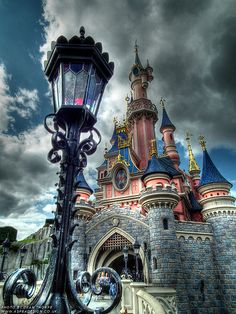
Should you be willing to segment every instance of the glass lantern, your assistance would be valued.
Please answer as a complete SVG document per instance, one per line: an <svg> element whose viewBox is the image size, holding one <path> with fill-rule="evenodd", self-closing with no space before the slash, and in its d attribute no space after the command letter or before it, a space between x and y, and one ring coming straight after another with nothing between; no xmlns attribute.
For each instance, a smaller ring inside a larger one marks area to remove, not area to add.
<svg viewBox="0 0 236 314"><path fill-rule="evenodd" d="M54 100L55 112L57 112L62 107L71 107L75 106L77 107L86 108L96 117L98 109L102 96L105 86L105 81L102 79L94 65L91 63L61 63L57 70L52 81L52 85L53 95Z"/></svg>

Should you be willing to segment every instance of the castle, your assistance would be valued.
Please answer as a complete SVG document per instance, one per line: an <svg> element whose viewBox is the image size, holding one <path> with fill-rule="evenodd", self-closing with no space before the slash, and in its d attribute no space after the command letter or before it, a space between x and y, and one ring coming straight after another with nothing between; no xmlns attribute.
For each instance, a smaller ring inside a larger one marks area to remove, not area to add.
<svg viewBox="0 0 236 314"><path fill-rule="evenodd" d="M236 313L236 209L234 203L234 197L230 196L231 183L224 178L214 164L207 150L204 138L199 138L203 153L203 166L201 172L192 150L189 134L187 138L189 158L189 174L180 169L180 158L174 138L175 127L167 113L164 99L161 99L162 113L160 128L163 144L163 153L158 153L156 142L155 125L158 121L158 112L156 107L148 98L147 91L150 83L153 79L153 68L148 64L143 68L136 45L134 63L129 74L131 84L132 96L126 98L127 104L126 119L121 123L115 120L114 131L111 138L111 147L105 150L104 161L98 168L98 188L95 192L96 199L95 206L89 199L92 192L82 172L77 176L78 194L76 203L78 229L76 227L74 237L79 241L74 246L72 260L74 279L80 270L87 269L92 272L99 266L111 266L121 275L124 266L123 251L124 246L128 246L128 270L132 275L135 267L135 255L133 247L135 240L141 244L138 262L139 279L156 287L168 287L176 290L178 313Z"/></svg>

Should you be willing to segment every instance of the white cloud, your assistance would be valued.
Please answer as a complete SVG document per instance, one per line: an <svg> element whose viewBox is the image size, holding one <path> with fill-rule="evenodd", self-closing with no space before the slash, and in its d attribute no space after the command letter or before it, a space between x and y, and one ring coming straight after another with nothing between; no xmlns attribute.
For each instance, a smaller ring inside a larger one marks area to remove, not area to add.
<svg viewBox="0 0 236 314"><path fill-rule="evenodd" d="M15 112L23 118L28 118L31 116L32 112L36 110L39 100L38 93L37 89L29 90L19 87L17 92L15 96L11 95L8 83L12 76L8 74L5 65L2 63L0 63L0 108L1 112L0 119L0 131L6 131L14 124L15 120L11 114Z"/></svg>
<svg viewBox="0 0 236 314"><path fill-rule="evenodd" d="M18 107L15 106L15 110L21 117L26 118L30 117L32 112L36 110L37 106L39 101L38 92L36 89L32 90L28 90L24 88L19 88L17 93L15 96L14 100L18 105Z"/></svg>
<svg viewBox="0 0 236 314"><path fill-rule="evenodd" d="M53 213L51 212L56 210L56 208L55 204L48 204L42 209L44 212L51 213Z"/></svg>
<svg viewBox="0 0 236 314"><path fill-rule="evenodd" d="M10 79L10 75L8 75L5 67L3 63L1 63L0 66L0 108L1 112L0 119L0 130L6 130L8 127L9 123L14 121L14 119L10 117L10 113L12 109L12 105L14 100L13 97L10 96L8 82L6 82Z"/></svg>

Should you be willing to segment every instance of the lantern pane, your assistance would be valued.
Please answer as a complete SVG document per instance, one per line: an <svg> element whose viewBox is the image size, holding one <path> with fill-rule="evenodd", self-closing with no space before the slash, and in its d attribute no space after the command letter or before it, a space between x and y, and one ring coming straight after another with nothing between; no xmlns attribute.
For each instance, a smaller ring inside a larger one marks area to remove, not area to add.
<svg viewBox="0 0 236 314"><path fill-rule="evenodd" d="M88 89L87 97L86 101L86 105L89 109L92 104L94 100L94 95L96 86L96 82L95 75L96 74L91 75L89 84Z"/></svg>
<svg viewBox="0 0 236 314"><path fill-rule="evenodd" d="M65 79L64 83L65 81L65 100L64 104L67 105L73 105L74 103L74 94L75 86L76 76L72 73L74 72L69 71L64 74Z"/></svg>
<svg viewBox="0 0 236 314"><path fill-rule="evenodd" d="M95 114L97 106L98 106L101 93L102 87L103 85L101 80L99 84L96 84L95 92L94 93L94 97L91 107L91 109L90 109L93 114Z"/></svg>
<svg viewBox="0 0 236 314"><path fill-rule="evenodd" d="M76 81L75 92L74 104L77 105L83 105L84 103L84 99L87 83L88 77L88 73L83 70L78 74L77 75Z"/></svg>

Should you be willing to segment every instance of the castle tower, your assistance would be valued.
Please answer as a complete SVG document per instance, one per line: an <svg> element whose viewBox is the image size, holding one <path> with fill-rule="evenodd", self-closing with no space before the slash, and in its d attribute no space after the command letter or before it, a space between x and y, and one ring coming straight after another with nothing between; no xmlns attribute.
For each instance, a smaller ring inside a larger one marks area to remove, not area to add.
<svg viewBox="0 0 236 314"><path fill-rule="evenodd" d="M175 126L173 124L170 120L166 111L164 103L165 101L162 97L160 102L163 108L162 123L161 122L160 132L163 134L164 148L165 153L171 158L177 169L181 161L180 160L179 155L177 150L175 142L174 137Z"/></svg>
<svg viewBox="0 0 236 314"><path fill-rule="evenodd" d="M73 238L78 241L74 244L72 254L72 267L74 274L75 278L78 271L82 271L86 269L86 246L88 246L88 243L86 243L86 237L85 233L86 223L92 216L96 211L94 207L90 204L89 198L93 192L93 191L89 186L85 179L82 170L78 175L76 179L76 185L77 187L76 192L77 196L75 205L75 209L78 209L75 213L75 219L74 223L78 226L74 229Z"/></svg>
<svg viewBox="0 0 236 314"><path fill-rule="evenodd" d="M130 126L132 137L132 147L134 151L139 158L139 168L144 170L147 166L148 160L149 144L152 139L155 138L155 134L154 130L155 124L158 119L158 115L157 110L155 106L147 97L147 91L149 84L153 79L152 71L153 71L148 62L146 68L143 67L139 58L137 45L135 45L135 62L131 69L129 76L131 83L131 88L133 92L133 96L127 106L127 119Z"/></svg>
<svg viewBox="0 0 236 314"><path fill-rule="evenodd" d="M202 213L204 220L212 225L214 236L214 244L216 267L218 271L219 281L219 286L221 290L221 296L223 300L225 309L225 313L236 313L236 307L235 296L236 278L235 274L236 270L236 208L234 204L235 198L230 195L230 190L232 186L220 173L212 161L206 149L205 141L203 137L200 137L200 141L203 151L203 166L201 179L198 190L202 197L200 201L203 207Z"/></svg>
<svg viewBox="0 0 236 314"><path fill-rule="evenodd" d="M158 286L165 287L171 287L175 288L177 283L178 266L178 245L176 235L174 216L173 209L179 201L179 197L176 188L172 188L170 184L170 175L162 165L157 157L157 153L152 142L152 155L147 168L142 178L146 188L141 192L140 201L144 209L148 212L148 216L150 231L151 266L152 268L152 283Z"/></svg>

